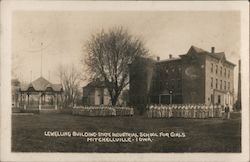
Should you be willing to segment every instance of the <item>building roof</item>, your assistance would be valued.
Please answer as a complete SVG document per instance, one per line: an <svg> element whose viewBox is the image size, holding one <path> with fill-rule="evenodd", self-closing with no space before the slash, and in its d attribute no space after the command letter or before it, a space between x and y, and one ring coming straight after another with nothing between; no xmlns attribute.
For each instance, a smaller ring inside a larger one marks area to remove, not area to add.
<svg viewBox="0 0 250 162"><path fill-rule="evenodd" d="M93 81L92 81L85 86L86 87L105 87L105 82L98 79Z"/></svg>
<svg viewBox="0 0 250 162"><path fill-rule="evenodd" d="M21 91L29 91L30 87L31 88L33 89L30 91L45 91L49 89L50 87L52 90L57 92L62 91L63 88L61 84L53 84L49 82L49 81L42 77L39 77L39 78L35 80L28 84L21 85Z"/></svg>
<svg viewBox="0 0 250 162"><path fill-rule="evenodd" d="M171 58L167 59L161 60L154 62L156 63L160 63L174 61L181 60L181 58Z"/></svg>
<svg viewBox="0 0 250 162"><path fill-rule="evenodd" d="M235 66L236 65L230 62L231 61L226 60L226 57L224 52L214 52L214 53L206 51L206 50L196 47L192 45L189 50L188 52L189 54L189 51L194 51L198 54L202 54L213 57L214 58L219 60L224 59L226 63L230 64L231 65ZM184 55L178 55L181 57L187 54L182 54Z"/></svg>
<svg viewBox="0 0 250 162"><path fill-rule="evenodd" d="M93 81L92 81L85 86L83 88L83 97L87 97L92 89L95 88L105 88L106 87L105 82L98 79Z"/></svg>
<svg viewBox="0 0 250 162"><path fill-rule="evenodd" d="M168 62L181 60L182 57L184 56L184 57L191 51L193 51L198 54L205 55L212 57L218 60L220 60L224 59L225 62L233 66L237 66L235 64L227 60L226 59L225 53L223 52L215 52L213 53L205 50L201 48L197 47L193 45L191 45L191 46L188 51L188 52L184 54L180 54L179 57L174 57L162 60L156 61L158 60L152 60L154 59L141 57L139 58L142 59L147 60L147 59L152 61L152 62L157 64L159 63L163 63Z"/></svg>
<svg viewBox="0 0 250 162"><path fill-rule="evenodd" d="M207 51L206 51L200 48L196 47L192 45L190 49L193 49L196 53L200 53L209 52Z"/></svg>

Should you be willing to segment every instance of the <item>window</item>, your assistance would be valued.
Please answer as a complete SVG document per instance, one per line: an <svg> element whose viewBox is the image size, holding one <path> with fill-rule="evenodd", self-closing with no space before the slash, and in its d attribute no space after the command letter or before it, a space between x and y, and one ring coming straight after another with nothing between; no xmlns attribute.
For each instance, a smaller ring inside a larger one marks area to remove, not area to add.
<svg viewBox="0 0 250 162"><path fill-rule="evenodd" d="M218 86L218 80L216 78L216 83L215 87L217 90Z"/></svg>
<svg viewBox="0 0 250 162"><path fill-rule="evenodd" d="M179 64L178 69L178 74L181 74L181 66Z"/></svg>
<svg viewBox="0 0 250 162"><path fill-rule="evenodd" d="M211 103L214 103L214 96L215 95L211 94Z"/></svg>
<svg viewBox="0 0 250 162"><path fill-rule="evenodd" d="M178 79L177 84L178 89L182 88L181 87L181 81L182 80Z"/></svg>
<svg viewBox="0 0 250 162"><path fill-rule="evenodd" d="M226 90L226 81L224 81L224 90Z"/></svg>
<svg viewBox="0 0 250 162"><path fill-rule="evenodd" d="M182 68L180 65L178 68L181 73Z"/></svg>
<svg viewBox="0 0 250 162"><path fill-rule="evenodd" d="M169 67L167 66L165 66L165 71L168 75L169 71Z"/></svg>
<svg viewBox="0 0 250 162"><path fill-rule="evenodd" d="M220 88L222 91L222 80L220 80Z"/></svg>
<svg viewBox="0 0 250 162"><path fill-rule="evenodd" d="M213 63L211 63L211 72L213 72Z"/></svg>
<svg viewBox="0 0 250 162"><path fill-rule="evenodd" d="M108 89L104 89L104 95L107 96L109 95Z"/></svg>
<svg viewBox="0 0 250 162"><path fill-rule="evenodd" d="M226 77L226 67L224 70L224 77Z"/></svg>
<svg viewBox="0 0 250 162"><path fill-rule="evenodd" d="M211 88L213 88L213 78L211 78Z"/></svg>
<svg viewBox="0 0 250 162"><path fill-rule="evenodd" d="M218 72L218 65L216 65L216 75Z"/></svg>
<svg viewBox="0 0 250 162"><path fill-rule="evenodd" d="M175 85L175 80L173 79L171 80L172 84L171 82L171 88L174 89Z"/></svg>
<svg viewBox="0 0 250 162"><path fill-rule="evenodd" d="M230 78L230 70L228 70L228 78Z"/></svg>
<svg viewBox="0 0 250 162"><path fill-rule="evenodd" d="M160 81L160 89L163 89L164 85L164 83L161 79Z"/></svg>
<svg viewBox="0 0 250 162"><path fill-rule="evenodd" d="M222 65L220 68L220 76L222 76Z"/></svg>
<svg viewBox="0 0 250 162"><path fill-rule="evenodd" d="M230 82L228 82L228 90L230 90Z"/></svg>
<svg viewBox="0 0 250 162"><path fill-rule="evenodd" d="M169 87L169 83L167 82L165 84L167 89Z"/></svg>
<svg viewBox="0 0 250 162"><path fill-rule="evenodd" d="M152 86L153 84L153 89L157 89L158 87L157 81L155 79L151 82L153 82Z"/></svg>
<svg viewBox="0 0 250 162"><path fill-rule="evenodd" d="M221 104L221 97L222 96L218 95L218 102L216 103Z"/></svg>

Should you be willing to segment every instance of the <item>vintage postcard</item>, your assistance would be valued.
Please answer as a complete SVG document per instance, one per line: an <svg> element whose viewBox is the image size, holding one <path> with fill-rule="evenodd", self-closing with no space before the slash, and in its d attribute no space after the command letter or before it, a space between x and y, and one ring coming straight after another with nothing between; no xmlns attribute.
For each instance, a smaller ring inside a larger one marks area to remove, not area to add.
<svg viewBox="0 0 250 162"><path fill-rule="evenodd" d="M249 161L249 13L248 2L208 2L192 1L180 2L151 2L123 1L119 2L87 1L2 1L1 6L1 128L1 161Z"/></svg>

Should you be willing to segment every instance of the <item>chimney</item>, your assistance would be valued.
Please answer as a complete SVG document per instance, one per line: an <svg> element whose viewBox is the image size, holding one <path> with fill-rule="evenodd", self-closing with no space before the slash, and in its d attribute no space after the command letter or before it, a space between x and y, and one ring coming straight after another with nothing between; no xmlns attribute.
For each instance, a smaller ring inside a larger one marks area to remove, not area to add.
<svg viewBox="0 0 250 162"><path fill-rule="evenodd" d="M157 61L160 61L160 57L158 55L157 57Z"/></svg>
<svg viewBox="0 0 250 162"><path fill-rule="evenodd" d="M211 53L214 53L215 51L215 47L211 47Z"/></svg>
<svg viewBox="0 0 250 162"><path fill-rule="evenodd" d="M169 59L172 59L172 54L169 54Z"/></svg>

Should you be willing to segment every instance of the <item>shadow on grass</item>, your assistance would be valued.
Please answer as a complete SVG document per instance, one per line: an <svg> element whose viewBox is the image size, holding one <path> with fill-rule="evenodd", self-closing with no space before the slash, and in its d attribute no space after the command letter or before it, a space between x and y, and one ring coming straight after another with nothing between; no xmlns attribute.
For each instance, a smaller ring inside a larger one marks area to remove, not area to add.
<svg viewBox="0 0 250 162"><path fill-rule="evenodd" d="M16 115L12 115L12 151L15 152L114 152L112 153L125 152L137 153L146 152L241 152L241 119L239 114L233 114L231 120L211 119L177 119L173 118L169 119L149 119L142 116L124 117L90 117L76 116L64 114L35 114L26 116ZM44 135L44 131L51 131L70 132L74 131L81 132L127 132L131 133L148 132L148 133L153 132L157 133L164 132L178 132L186 134L184 138L151 137L152 142L113 143L87 142L85 137L48 137Z"/></svg>

